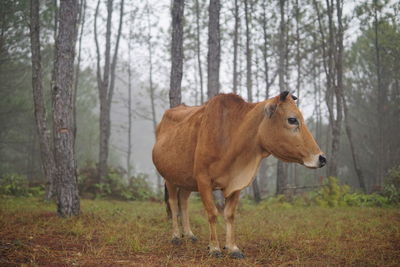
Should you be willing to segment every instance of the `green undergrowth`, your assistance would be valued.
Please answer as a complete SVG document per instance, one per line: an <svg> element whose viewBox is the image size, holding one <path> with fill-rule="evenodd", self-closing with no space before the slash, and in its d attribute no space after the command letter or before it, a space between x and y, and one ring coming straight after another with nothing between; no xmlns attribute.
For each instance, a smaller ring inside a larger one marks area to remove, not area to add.
<svg viewBox="0 0 400 267"><path fill-rule="evenodd" d="M280 195L266 198L261 202L261 206L269 208L273 205L283 207L281 208L296 207L321 206L322 207L347 207L345 206L354 207L399 207L399 199L396 194L399 194L399 189L391 184L386 184L383 190L379 193L367 194L356 192L350 192L350 187L346 185L341 185L335 177L328 177L320 188L319 190L308 192L293 196Z"/></svg>
<svg viewBox="0 0 400 267"><path fill-rule="evenodd" d="M270 265L313 266L341 265L372 266L396 266L400 260L400 213L398 208L363 207L345 206L329 207L313 205L301 206L285 202L265 202L260 205L249 204L246 200L239 204L236 219L236 233L238 245L246 255L245 260L234 260L226 256L220 259L210 258L206 249L208 242L208 230L207 221L201 202L195 197L190 202L190 219L193 231L199 239L198 243L185 242L179 247L175 247L170 243L171 233L171 223L166 217L164 204L160 202L89 200L81 201L81 215L67 219L59 218L55 213L55 204L42 201L38 198L26 198L0 197L0 265L11 265L50 266L56 264L62 266L94 266L117 265L128 266L132 265L149 266L169 265L174 266L262 266ZM224 246L225 228L223 217L218 218L218 233L221 246Z"/></svg>

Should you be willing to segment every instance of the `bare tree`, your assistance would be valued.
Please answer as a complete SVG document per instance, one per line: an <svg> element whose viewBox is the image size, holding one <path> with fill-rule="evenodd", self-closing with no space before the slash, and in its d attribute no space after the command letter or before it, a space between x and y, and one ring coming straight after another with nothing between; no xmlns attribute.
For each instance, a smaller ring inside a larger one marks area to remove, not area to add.
<svg viewBox="0 0 400 267"><path fill-rule="evenodd" d="M78 0L60 1L58 36L56 42L55 82L53 88L53 124L54 152L57 169L56 181L57 197L57 206L58 214L63 217L68 217L74 215L78 215L80 211L80 203L77 184L76 166L74 148L73 119L73 94L74 64L78 11L79 7Z"/></svg>
<svg viewBox="0 0 400 267"><path fill-rule="evenodd" d="M328 35L326 36L322 20L322 16L319 3L314 0L314 5L316 10L320 33L322 41L323 63L326 79L326 91L325 98L328 110L329 118L329 123L331 131L331 148L328 168L327 172L328 176L337 176L338 155L340 147L340 137L342 120L343 116L342 112L343 88L343 36L344 32L342 18L343 0L336 0L336 2L326 0L326 11L328 22ZM337 25L335 25L334 14L336 9L336 19Z"/></svg>
<svg viewBox="0 0 400 267"><path fill-rule="evenodd" d="M359 183L360 186L363 191L366 192L366 188L365 179L362 170L360 166L359 159L357 152L355 148L355 144L353 138L352 130L350 125L349 118L348 109L345 97L346 96L342 95L343 99L344 120L345 124L346 131L350 146L350 149L353 161L353 165L357 175Z"/></svg>
<svg viewBox="0 0 400 267"><path fill-rule="evenodd" d="M273 84L278 72L275 72L275 73L270 80L269 74L268 51L268 49L269 39L267 29L268 31L267 19L267 15L266 6L267 8L266 0L263 0L262 5L262 14L261 23L263 31L263 44L261 48L263 57L264 68L265 90L265 97L269 99L271 85Z"/></svg>
<svg viewBox="0 0 400 267"><path fill-rule="evenodd" d="M131 65L132 59L131 54L132 48L133 30L132 26L135 18L134 12L132 12L130 18L130 24L128 40L128 60L127 64L128 80L128 103L127 107L128 113L128 138L127 143L128 141L127 160L127 175L129 179L131 176L131 167L132 145L132 119L133 115L132 108L132 69Z"/></svg>
<svg viewBox="0 0 400 267"><path fill-rule="evenodd" d="M377 158L376 185L381 185L383 181L384 171L385 151L385 147L383 138L384 118L384 110L386 99L386 93L382 85L381 62L381 56L379 38L379 32L378 9L378 5L377 0L373 0L374 18L374 41L375 57L375 61L377 84L377 94L378 98L377 105L377 121L378 127Z"/></svg>
<svg viewBox="0 0 400 267"><path fill-rule="evenodd" d="M171 67L170 90L169 92L170 96L170 107L175 107L181 103L181 88L183 61L183 27L184 5L184 0L174 0L172 10L172 30L171 53Z"/></svg>
<svg viewBox="0 0 400 267"><path fill-rule="evenodd" d="M116 38L114 53L111 61L111 30L113 7L113 0L107 0L107 16L105 44L103 75L101 75L101 59L97 29L97 20L100 4L100 0L99 0L96 8L94 22L94 31L97 56L97 80L99 93L100 107L100 138L99 161L98 167L99 179L101 182L107 174L107 164L109 148L110 128L111 128L110 115L111 105L115 82L115 71L117 62L119 43L121 35L124 10L124 0L121 0L120 7L120 13L118 31Z"/></svg>
<svg viewBox="0 0 400 267"><path fill-rule="evenodd" d="M297 101L297 105L300 106L300 102L301 96L300 98L301 77L302 77L301 68L302 60L300 48L300 11L299 0L295 0L295 12L296 30L295 34L296 42L296 67L297 71L296 86L296 91L298 99ZM294 171L294 186L297 187L298 183L298 175L297 164L293 165L292 164Z"/></svg>
<svg viewBox="0 0 400 267"><path fill-rule="evenodd" d="M252 77L252 51L250 45L251 47L251 32L250 27L251 21L250 23L249 5L248 0L244 0L245 12L245 16L246 36L246 78L247 96L247 100L252 103L253 99L252 84L253 84Z"/></svg>
<svg viewBox="0 0 400 267"><path fill-rule="evenodd" d="M195 0L196 10L196 41L198 68L199 75L200 81L200 104L203 104L204 102L204 96L203 77L202 67L201 58L201 48L200 29L200 13L199 0Z"/></svg>
<svg viewBox="0 0 400 267"><path fill-rule="evenodd" d="M286 47L285 42L286 30L285 7L285 0L279 0L280 19L279 34L279 50L278 48L279 55L278 72L279 84L279 88L281 92L286 90L285 83L285 67ZM277 187L276 194L284 194L287 186L288 181L287 176L287 167L282 161L278 161L277 166Z"/></svg>
<svg viewBox="0 0 400 267"><path fill-rule="evenodd" d="M210 0L209 9L209 22L208 45L208 56L207 54L208 68L207 72L208 74L208 90L207 94L209 99L218 94L219 92L219 81L220 59L220 55L221 51L220 44L220 25L219 21L221 4L220 6L220 0Z"/></svg>
<svg viewBox="0 0 400 267"><path fill-rule="evenodd" d="M251 26L249 10L249 5L248 0L244 0L245 9L245 13L246 35L246 69L247 69L246 73L246 77L247 95L248 102L253 102L252 85L252 51L250 47L251 43L251 32L250 28ZM252 185L253 190L254 198L256 202L260 202L261 198L260 191L258 186L257 177L255 177L253 182Z"/></svg>
<svg viewBox="0 0 400 267"><path fill-rule="evenodd" d="M79 12L78 16L78 20L80 25L80 30L78 44L78 54L76 66L75 71L73 96L74 106L76 106L77 97L77 93L79 82L80 67L81 59L82 42L84 26L86 14L86 0L81 0ZM77 124L76 119L76 109L74 109L74 140L76 140L77 127L76 124Z"/></svg>
<svg viewBox="0 0 400 267"><path fill-rule="evenodd" d="M235 0L234 18L235 18L234 34L234 38L233 49L234 49L233 53L233 92L236 94L238 91L238 74L237 70L238 52L238 42L239 26L240 22L239 11L239 7L238 0Z"/></svg>
<svg viewBox="0 0 400 267"><path fill-rule="evenodd" d="M147 44L149 60L149 89L150 99L151 113L151 117L153 128L154 135L156 134L157 124L156 112L155 107L155 89L153 83L153 46L151 37L152 37L151 31L150 12L150 7L148 3L148 1L146 6L147 28L147 36L146 40ZM157 182L157 187L159 191L161 188L161 178L158 172L156 170Z"/></svg>
<svg viewBox="0 0 400 267"><path fill-rule="evenodd" d="M40 45L39 0L31 0L30 27L31 50L32 56L32 84L33 92L34 110L36 122L36 126L39 139L42 167L46 180L48 184L46 192L46 199L49 200L53 194L53 186L56 173L56 169L53 151L52 148L52 141L47 125L46 112L42 79L43 75L42 73L41 58Z"/></svg>
<svg viewBox="0 0 400 267"><path fill-rule="evenodd" d="M171 52L171 67L170 88L169 93L170 103L170 107L172 108L181 104L181 86L183 67L183 27L184 5L184 0L174 0L171 14L172 18L172 29ZM169 218L172 218L172 214L170 206L168 200L168 192L166 186L165 188L164 195L167 206L167 214Z"/></svg>
<svg viewBox="0 0 400 267"><path fill-rule="evenodd" d="M210 99L219 93L219 81L220 59L220 25L219 21L221 4L220 6L220 0L210 0L209 7L208 11L209 11L208 38L207 71L207 93L208 99ZM217 206L221 211L223 207L223 197L220 191L214 191L214 197L216 201Z"/></svg>

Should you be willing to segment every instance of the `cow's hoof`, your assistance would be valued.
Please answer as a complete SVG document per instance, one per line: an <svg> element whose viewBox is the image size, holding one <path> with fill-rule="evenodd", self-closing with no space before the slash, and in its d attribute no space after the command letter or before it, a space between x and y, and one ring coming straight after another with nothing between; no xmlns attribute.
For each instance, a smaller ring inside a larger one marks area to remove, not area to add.
<svg viewBox="0 0 400 267"><path fill-rule="evenodd" d="M215 250L214 251L210 251L209 254L211 256L215 258L219 258L223 257L223 255L221 251Z"/></svg>
<svg viewBox="0 0 400 267"><path fill-rule="evenodd" d="M240 251L235 251L230 253L230 257L236 259L241 259L245 258L244 254Z"/></svg>
<svg viewBox="0 0 400 267"><path fill-rule="evenodd" d="M192 243L197 243L198 242L198 238L196 236L193 236L189 237L189 238Z"/></svg>
<svg viewBox="0 0 400 267"><path fill-rule="evenodd" d="M180 238L176 237L174 237L171 241L172 244L176 246L180 246L182 244L182 240Z"/></svg>

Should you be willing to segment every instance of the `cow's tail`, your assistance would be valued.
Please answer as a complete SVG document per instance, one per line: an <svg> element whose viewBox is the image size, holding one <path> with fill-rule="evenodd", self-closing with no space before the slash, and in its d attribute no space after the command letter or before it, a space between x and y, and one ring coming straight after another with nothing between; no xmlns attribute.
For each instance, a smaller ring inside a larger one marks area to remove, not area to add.
<svg viewBox="0 0 400 267"><path fill-rule="evenodd" d="M169 202L169 195L168 190L166 184L164 184L164 198L166 206L167 218L171 219L172 217L172 213L171 208Z"/></svg>

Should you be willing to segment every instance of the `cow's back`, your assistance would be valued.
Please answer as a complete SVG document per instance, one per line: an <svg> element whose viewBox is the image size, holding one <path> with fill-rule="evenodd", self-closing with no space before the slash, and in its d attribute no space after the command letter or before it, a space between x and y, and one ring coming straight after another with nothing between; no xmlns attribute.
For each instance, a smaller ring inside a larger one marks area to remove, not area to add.
<svg viewBox="0 0 400 267"><path fill-rule="evenodd" d="M197 140L197 135L204 111L204 106L189 107L184 105L180 105L165 112L162 119L157 128L156 137L156 142L153 149L153 161L159 173L167 180L182 187L185 187L192 190L197 190L197 185L193 175L193 171L194 157Z"/></svg>

